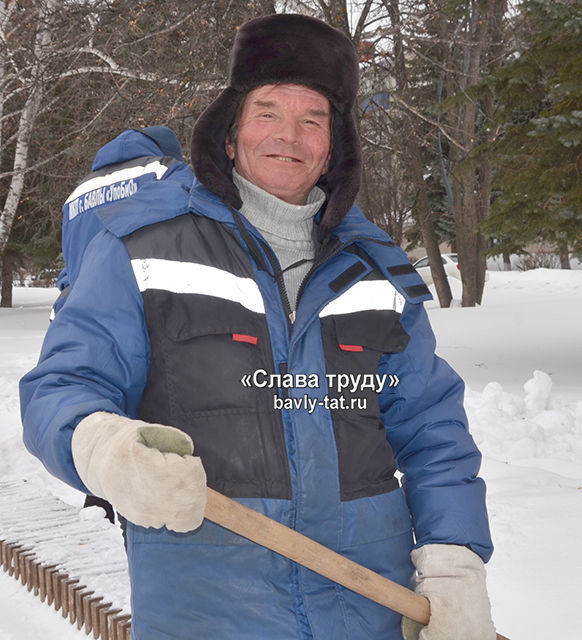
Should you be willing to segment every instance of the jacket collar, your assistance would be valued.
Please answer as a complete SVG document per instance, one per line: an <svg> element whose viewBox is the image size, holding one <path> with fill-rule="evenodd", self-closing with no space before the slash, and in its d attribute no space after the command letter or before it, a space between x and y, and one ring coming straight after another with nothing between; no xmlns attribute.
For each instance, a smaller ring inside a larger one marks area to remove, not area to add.
<svg viewBox="0 0 582 640"><path fill-rule="evenodd" d="M228 205L223 202L220 197L208 189L195 177L190 190L189 205L190 211L195 214L206 217L234 226L235 225L232 213Z"/></svg>
<svg viewBox="0 0 582 640"><path fill-rule="evenodd" d="M334 229L333 236L342 244L357 240L373 240L381 242L391 242L391 237L368 220L357 205L353 205L344 218ZM190 193L189 206L193 213L211 218L234 227L235 223L230 209L217 195L207 189L195 177ZM320 213L314 220L319 221Z"/></svg>

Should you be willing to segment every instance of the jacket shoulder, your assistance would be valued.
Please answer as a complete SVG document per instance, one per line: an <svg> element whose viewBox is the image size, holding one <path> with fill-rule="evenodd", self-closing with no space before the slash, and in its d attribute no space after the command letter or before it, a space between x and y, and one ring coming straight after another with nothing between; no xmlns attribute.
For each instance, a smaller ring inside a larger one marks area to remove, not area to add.
<svg viewBox="0 0 582 640"><path fill-rule="evenodd" d="M433 299L432 295L423 280L409 260L405 252L392 239L389 235L368 219L358 207L354 206L338 228L340 240L348 240L351 236L355 241L356 245L369 257L380 271L410 303L418 303Z"/></svg>
<svg viewBox="0 0 582 640"><path fill-rule="evenodd" d="M98 214L104 227L119 238L126 236L141 228L178 217L185 214L189 211L189 193L184 184L178 181L165 180L163 181L153 181L145 185L131 198L120 201L102 209Z"/></svg>
<svg viewBox="0 0 582 640"><path fill-rule="evenodd" d="M384 274L387 279L401 292L408 302L413 303L421 303L432 299L433 297L424 281L410 262L405 252L398 246L394 244L391 246L387 246L381 249L375 246L368 247L370 253L376 264Z"/></svg>

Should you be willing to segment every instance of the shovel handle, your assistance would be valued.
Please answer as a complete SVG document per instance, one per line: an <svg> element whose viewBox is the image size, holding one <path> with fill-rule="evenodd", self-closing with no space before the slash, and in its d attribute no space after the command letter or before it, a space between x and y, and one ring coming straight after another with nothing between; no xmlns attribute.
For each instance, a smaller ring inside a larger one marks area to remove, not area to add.
<svg viewBox="0 0 582 640"><path fill-rule="evenodd" d="M427 599L400 585L350 560L300 533L213 490L208 487L207 494L206 518L317 573L406 616L423 624L427 624L430 616L430 607Z"/></svg>
<svg viewBox="0 0 582 640"><path fill-rule="evenodd" d="M207 492L206 518L321 575L351 590L424 625L428 624L430 616L430 605L428 599L339 554L296 531L227 497L208 487ZM498 634L496 640L509 640Z"/></svg>

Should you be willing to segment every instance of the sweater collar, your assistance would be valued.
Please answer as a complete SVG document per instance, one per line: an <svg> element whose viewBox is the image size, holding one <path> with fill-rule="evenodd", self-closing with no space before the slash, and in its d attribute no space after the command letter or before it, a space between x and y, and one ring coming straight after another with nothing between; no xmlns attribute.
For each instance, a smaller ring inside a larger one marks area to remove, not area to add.
<svg viewBox="0 0 582 640"><path fill-rule="evenodd" d="M318 187L314 187L309 195L306 205L296 205L285 202L243 178L233 168L233 182L238 189L243 203L241 211L245 218L261 232L274 237L292 241L311 240L313 231L313 219L325 201L325 193Z"/></svg>
<svg viewBox="0 0 582 640"><path fill-rule="evenodd" d="M235 228L236 226L233 219L231 209L221 200L219 196L210 191L195 177L190 191L188 205L189 211L195 214L208 217L229 225ZM342 242L348 241L353 237L368 237L372 240L378 240L383 241L390 240L389 236L366 218L360 209L355 204L334 231L334 235ZM182 214L180 212L175 212L171 217ZM137 193L130 201L132 202L138 195Z"/></svg>

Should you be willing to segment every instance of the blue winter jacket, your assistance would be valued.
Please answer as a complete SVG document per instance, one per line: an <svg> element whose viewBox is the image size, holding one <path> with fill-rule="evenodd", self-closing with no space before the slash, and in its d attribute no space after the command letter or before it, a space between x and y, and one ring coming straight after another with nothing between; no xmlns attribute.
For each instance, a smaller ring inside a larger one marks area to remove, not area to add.
<svg viewBox="0 0 582 640"><path fill-rule="evenodd" d="M144 132L134 129L127 129L97 151L90 172L72 192L63 206L62 244L63 256L66 266L59 276L57 286L62 290L74 283L80 269L85 249L91 240L103 227L99 212L114 202L133 196L143 186L153 180L168 179L177 181L186 186L191 184L193 177L190 167L182 161L179 149L174 150L174 156L165 155L160 145ZM169 129L158 127L167 131L168 137L175 138L175 134ZM176 137L175 144L180 147Z"/></svg>
<svg viewBox="0 0 582 640"><path fill-rule="evenodd" d="M230 209L195 180L190 192L170 181L145 186L133 198L103 210L104 230L90 243L70 298L48 330L38 366L20 381L25 445L56 477L85 492L71 457L71 436L80 419L98 410L154 419L167 412L179 428L190 429L209 476L209 483L242 502L399 583L410 586L413 569L408 556L413 544L442 543L468 545L486 561L492 552L486 512L484 482L477 477L481 457L467 429L462 381L435 353L435 341L422 303L425 289L401 250L354 206L334 233L336 250L305 282L291 326L269 261L251 253L250 238L262 247L260 234L244 220L238 226ZM210 638L221 640L401 640L399 615L205 520L200 530L187 534L128 526L128 551L132 586L132 637L139 640ZM226 381L237 364L238 349L268 348L271 361L222 395L220 384L208 392L223 399L226 408L219 417L212 407L184 414L165 407L164 388L153 383L162 341L177 359L183 352L188 363L179 372L170 364L163 374L197 401L194 378L203 383L214 363L194 355L202 332L215 353L228 352L221 375ZM249 422L235 404L246 393L271 394L282 438L263 448L253 431L256 414ZM351 378L339 393L338 378L329 377L332 348L338 372L354 358L373 353L377 377ZM189 273L218 275L217 285L198 277L187 277L188 295L173 281L160 282L156 267L181 268L189 251L214 264L188 264ZM366 459L392 454L403 476L401 489L384 473L353 479ZM377 422L358 406L346 414L329 404L342 396L376 402ZM265 458L271 474L253 484L254 453ZM212 310L206 328L193 331L188 322L200 311ZM363 332L359 324L386 313L393 325L389 333L376 322ZM294 385L268 389L268 375L291 376ZM241 460L235 455L248 441L256 444ZM222 244L235 243L242 253L220 252ZM360 443L372 437L375 449L359 451ZM228 313L217 316L215 305L230 304ZM229 300L220 299L222 282L227 282ZM238 334L238 317L251 323ZM219 460L222 450L229 450L229 460ZM166 335L160 343L157 337L158 325ZM245 424L246 436L238 432L239 421ZM168 305L154 316L163 299ZM284 455L272 462L275 449ZM246 489L238 476L250 479ZM229 410L238 417L229 423ZM357 434L362 422L368 431ZM236 276L237 268L250 277Z"/></svg>

